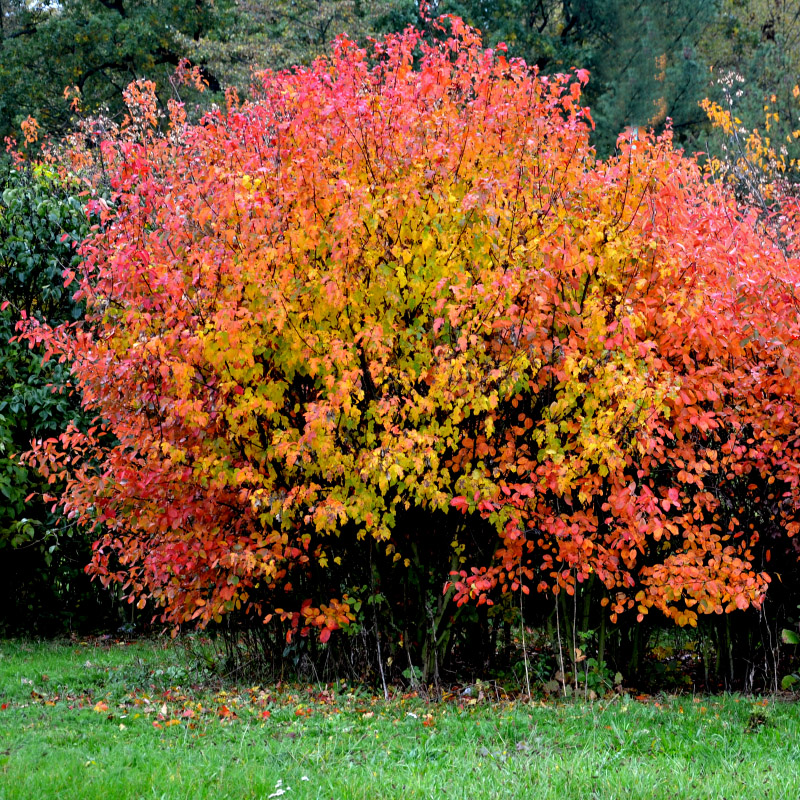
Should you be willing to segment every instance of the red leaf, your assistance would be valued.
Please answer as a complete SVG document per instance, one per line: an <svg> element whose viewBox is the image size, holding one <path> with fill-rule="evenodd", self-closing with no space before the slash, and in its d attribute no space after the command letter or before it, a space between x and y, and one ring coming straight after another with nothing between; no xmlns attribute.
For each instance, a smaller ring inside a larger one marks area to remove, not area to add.
<svg viewBox="0 0 800 800"><path fill-rule="evenodd" d="M465 497L461 496L457 496L451 500L450 505L460 511L466 514L469 507L469 504Z"/></svg>

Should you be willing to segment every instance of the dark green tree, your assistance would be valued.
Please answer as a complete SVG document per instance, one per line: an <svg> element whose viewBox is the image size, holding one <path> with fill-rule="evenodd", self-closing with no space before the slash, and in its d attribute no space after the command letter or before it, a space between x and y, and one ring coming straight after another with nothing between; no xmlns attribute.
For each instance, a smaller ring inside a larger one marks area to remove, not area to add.
<svg viewBox="0 0 800 800"><path fill-rule="evenodd" d="M84 110L91 114L105 107L111 115L121 114L123 107L121 92L130 81L143 77L155 79L165 94L169 89L168 78L182 58L188 58L203 67L202 54L207 40L224 39L232 8L231 0L69 0L29 3L22 0L0 0L0 137L16 133L22 120L29 115L34 116L46 132L61 134L70 127L72 110L64 98L64 88L76 86L80 91ZM220 80L214 72L206 67L205 76L212 90L220 89Z"/></svg>
<svg viewBox="0 0 800 800"><path fill-rule="evenodd" d="M718 10L715 0L699 3L694 0L442 0L436 10L457 14L483 31L488 44L505 41L511 55L520 56L546 72L559 72L575 67L588 68L592 76L585 95L597 125L595 140L602 154L612 150L618 135L628 127L661 126L670 118L678 135L688 140L705 118L697 104L707 93L711 75L698 46L717 18Z"/></svg>
<svg viewBox="0 0 800 800"><path fill-rule="evenodd" d="M369 37L400 29L413 20L394 12L405 9L401 0L293 0L238 0L225 38L207 39L197 48L202 63L208 64L226 85L234 85L241 89L247 87L253 67L278 69L307 64L326 52L336 37L344 33L361 44Z"/></svg>
<svg viewBox="0 0 800 800"><path fill-rule="evenodd" d="M0 551L5 573L0 585L0 630L48 632L86 623L98 616L97 593L82 570L90 557L90 543L85 534L74 529L67 520L53 514L41 495L52 488L37 473L19 464L13 456L28 448L32 439L57 435L71 420L79 420L79 402L71 393L69 367L54 360L43 364L41 352L11 340L20 315L47 320L76 321L82 317L82 307L71 298L75 286L65 286L64 270L75 269L80 261L76 246L88 232L89 223L76 187L63 184L49 167L15 168L0 163L0 382Z"/></svg>

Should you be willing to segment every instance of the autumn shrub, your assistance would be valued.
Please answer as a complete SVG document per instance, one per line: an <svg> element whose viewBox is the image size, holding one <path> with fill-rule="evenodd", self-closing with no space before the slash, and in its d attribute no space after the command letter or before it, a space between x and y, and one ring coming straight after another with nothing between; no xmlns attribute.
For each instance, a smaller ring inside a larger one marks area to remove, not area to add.
<svg viewBox="0 0 800 800"><path fill-rule="evenodd" d="M410 29L363 50L342 38L331 56L301 70L263 74L255 96L188 126L176 105L168 134L156 133L146 84L130 95L143 135L102 144L117 210L84 244L77 295L87 306L87 325L50 327L32 321L22 334L70 363L93 426L38 441L27 458L49 479L67 482L56 503L97 537L90 572L104 583L119 583L131 603L151 604L167 625L251 622L269 648L344 648L363 637L364 663L432 678L448 664L483 668L524 619L536 618L563 635L562 662L576 657L575 629L596 629L598 663L607 655L612 625L630 652L654 615L686 627L724 613L758 613L773 576L772 551L792 560L798 500L796 263L749 226L732 199L664 137L619 141L615 157L599 161L588 143L592 115L581 104L582 71L545 79L522 61L482 48L475 32L450 18L445 42L428 46Z"/></svg>

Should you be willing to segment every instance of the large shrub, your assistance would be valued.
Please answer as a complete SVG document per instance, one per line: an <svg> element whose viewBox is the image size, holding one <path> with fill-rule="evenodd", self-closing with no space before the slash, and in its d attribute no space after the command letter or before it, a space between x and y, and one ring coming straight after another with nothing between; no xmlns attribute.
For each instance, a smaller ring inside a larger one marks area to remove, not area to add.
<svg viewBox="0 0 800 800"><path fill-rule="evenodd" d="M413 30L381 40L368 53L341 39L332 57L292 72L264 73L258 97L187 127L177 112L170 135L104 144L116 198L115 218L85 243L81 295L87 304L91 330L29 326L26 336L71 359L86 411L103 420L93 429L40 440L29 459L68 486L59 501L70 518L98 533L90 571L104 582L120 582L132 602L157 604L166 623L210 622L235 612L259 621L282 620L290 636L319 628L322 640L353 620L363 598L384 604L382 626L417 659L435 668L459 636L456 622L475 624L508 589L592 598L589 613L642 618L656 609L684 626L705 615L760 606L769 584L769 547L782 550L798 527L796 263L756 236L718 187L707 184L695 162L672 149L670 137L620 142L617 157L600 162L588 144L591 116L581 105L582 72L548 78L500 51L483 50L473 32L451 18L449 38L441 45L423 45ZM479 614L464 611L469 598L482 605Z"/></svg>

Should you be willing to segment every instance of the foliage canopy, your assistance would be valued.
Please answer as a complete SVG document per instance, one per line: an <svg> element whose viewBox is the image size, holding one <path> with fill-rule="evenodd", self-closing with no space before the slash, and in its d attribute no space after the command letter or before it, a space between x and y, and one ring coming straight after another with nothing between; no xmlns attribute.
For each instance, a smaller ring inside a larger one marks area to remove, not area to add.
<svg viewBox="0 0 800 800"><path fill-rule="evenodd" d="M38 440L28 458L47 478L67 482L59 501L67 515L97 533L91 573L122 586L132 601L157 603L167 623L210 622L233 612L285 621L289 634L320 628L322 641L353 620L352 576L377 550L395 576L420 568L414 552L434 540L445 557L431 579L438 593L437 626L470 600L489 606L510 591L574 594L579 585L595 581L612 620L629 609L640 618L656 608L683 626L704 615L760 606L770 581L764 555L798 531L797 263L754 232L730 198L663 137L618 141L618 155L603 162L588 145L592 119L581 100L585 72L546 77L500 50L483 50L475 31L451 17L441 43L425 43L413 28L377 42L367 51L341 38L332 55L295 72L264 72L257 97L188 126L176 106L169 135L143 128L143 140L120 139L103 144L117 209L84 245L78 297L88 305L87 325L50 327L31 319L23 336L70 360L92 427Z"/></svg>

